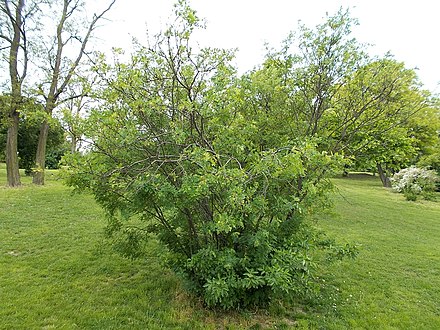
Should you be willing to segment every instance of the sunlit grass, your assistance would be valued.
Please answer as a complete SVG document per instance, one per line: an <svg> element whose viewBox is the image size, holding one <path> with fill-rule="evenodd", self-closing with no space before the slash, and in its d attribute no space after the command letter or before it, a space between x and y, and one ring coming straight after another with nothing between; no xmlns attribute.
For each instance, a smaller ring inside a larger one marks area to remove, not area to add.
<svg viewBox="0 0 440 330"><path fill-rule="evenodd" d="M105 217L90 195L72 195L69 189L56 180L56 175L48 177L47 185L42 187L32 185L30 178L22 178L23 187L10 189L5 187L4 164L0 169L0 243L0 329L202 329L215 329L220 328L237 329L246 328L257 323L251 314L229 313L217 313L204 309L198 301L186 294L176 276L162 266L158 244L153 240L144 259L132 261L121 257L105 243L104 235ZM262 319L258 323L276 324L279 320L269 317L256 316Z"/></svg>
<svg viewBox="0 0 440 330"><path fill-rule="evenodd" d="M318 223L326 232L343 240L355 242L359 245L360 253L356 261L345 261L333 266L328 275L338 286L341 292L339 305L336 306L338 316L326 322L326 328L383 329L440 329L440 252L440 204L427 201L409 202L400 194L396 194L382 187L378 178L367 176L355 176L351 178L334 180L340 191L336 198L336 206L332 214Z"/></svg>
<svg viewBox="0 0 440 330"><path fill-rule="evenodd" d="M359 245L360 253L357 259L340 262L322 270L320 277L328 283L331 304L325 308L307 309L302 306L275 302L268 311L223 313L206 310L197 300L184 292L178 278L161 264L160 249L156 241L151 242L145 258L133 261L121 257L106 244L103 234L105 219L102 211L95 203L90 195L74 195L57 180L56 172L49 173L46 187L32 186L30 178L22 178L24 188L5 189L5 165L0 163L0 329L249 329L321 328L326 329L440 329L440 203L423 201L407 202L402 195L395 194L381 187L378 178L357 176L347 179L334 179L339 191L335 196L335 209L319 217L317 225L343 242L353 242Z"/></svg>

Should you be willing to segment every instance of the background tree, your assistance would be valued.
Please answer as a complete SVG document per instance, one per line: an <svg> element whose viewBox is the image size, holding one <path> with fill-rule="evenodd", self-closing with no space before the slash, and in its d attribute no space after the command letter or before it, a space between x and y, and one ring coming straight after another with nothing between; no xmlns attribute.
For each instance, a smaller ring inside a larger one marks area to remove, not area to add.
<svg viewBox="0 0 440 330"><path fill-rule="evenodd" d="M349 12L340 10L336 15L327 17L326 22L320 24L313 29L300 24L298 33L293 33L285 40L280 51L270 51L263 66L251 74L250 78L257 83L251 85L259 90L249 94L257 98L249 103L260 107L280 109L280 121L276 126L276 131L283 130L282 134L286 134L300 138L313 138L318 139L320 149L330 152L340 152L335 140L329 139L329 127L332 123L330 115L338 102L340 91L347 83L355 71L370 60L363 50L363 46L350 36L353 27L358 23L350 17Z"/></svg>
<svg viewBox="0 0 440 330"><path fill-rule="evenodd" d="M39 132L41 125L25 118L22 118L20 123L18 145L19 154L20 158L19 162L21 168L25 169L26 175L31 175L35 161L34 157L36 152ZM46 166L50 169L58 169L62 156L69 151L68 146L65 136L65 132L61 124L56 118L50 121L50 129L48 135L46 161Z"/></svg>
<svg viewBox="0 0 440 330"><path fill-rule="evenodd" d="M389 186L389 177L392 172L409 164L417 153L414 136L409 132L408 121L429 106L429 96L421 90L414 71L408 69L387 55L383 59L369 58L363 50L363 46L350 36L352 26L356 24L356 20L351 19L348 12L341 11L318 26L314 30L301 26L298 34L292 36L286 40L281 51L270 53L262 67L251 74L250 79L257 83L250 85L257 89L248 103L266 108L277 108L281 119L272 129L280 134L317 138L319 149L332 153L341 153L345 155L348 162L354 161L358 165L363 164L369 168L377 168L385 186Z"/></svg>
<svg viewBox="0 0 440 330"><path fill-rule="evenodd" d="M399 63L391 58L385 58L373 61L358 69L340 90L334 103L332 111L328 112L329 130L327 137L335 146L335 150L342 150L346 155L354 158L357 163L370 164L369 168L377 168L384 186L390 187L389 177L395 171L408 165L414 158L416 154L416 148L413 133L409 132L409 124L410 120L429 107L429 99L420 88L414 71L405 68L403 63Z"/></svg>
<svg viewBox="0 0 440 330"><path fill-rule="evenodd" d="M10 1L8 0L2 0L0 4L0 50L9 50L9 54L5 57L8 64L10 80L10 95L8 116L7 123L6 157L7 179L8 185L12 187L21 185L19 173L17 141L18 136L19 116L21 106L22 90L23 82L27 74L28 60L27 21L31 19L36 10L35 6L31 4L25 10L25 0Z"/></svg>
<svg viewBox="0 0 440 330"><path fill-rule="evenodd" d="M83 13L83 5L80 1L74 0L63 0L61 9L55 6L56 10L55 15L58 19L53 36L45 45L47 57L45 61L44 69L46 81L39 85L40 95L44 97L45 109L48 116L52 116L54 109L60 104L67 101L61 97L65 92L68 85L75 72L80 64L85 53L87 44L98 22L111 8L116 0L110 1L108 7L98 14L94 14L90 22L83 24L78 24ZM41 126L36 155L36 170L33 177L33 183L41 185L44 184L44 175L47 139L49 124L46 120ZM70 59L66 52L69 47L71 52L77 52L76 58ZM56 5L56 3L51 3L50 6Z"/></svg>

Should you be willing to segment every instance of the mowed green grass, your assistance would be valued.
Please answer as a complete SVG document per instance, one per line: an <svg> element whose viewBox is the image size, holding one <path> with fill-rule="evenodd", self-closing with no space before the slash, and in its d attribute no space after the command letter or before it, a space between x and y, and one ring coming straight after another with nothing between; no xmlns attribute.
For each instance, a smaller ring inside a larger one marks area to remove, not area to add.
<svg viewBox="0 0 440 330"><path fill-rule="evenodd" d="M132 261L122 258L109 247L104 237L105 216L89 194L75 195L57 179L56 173L49 173L46 187L31 186L29 178L23 178L24 187L15 189L5 188L5 166L0 163L0 329L256 329L320 328L325 329L440 329L440 203L428 202L406 202L403 197L382 188L378 179L371 177L355 177L348 179L334 179L339 191L335 196L335 209L321 216L316 224L339 240L358 244L360 253L357 259L338 262L322 270L322 277L336 292L330 308L303 313L295 306L276 302L268 311L224 313L206 310L196 299L187 295L181 286L179 279L161 264L159 244L152 242L144 259Z"/></svg>
<svg viewBox="0 0 440 330"><path fill-rule="evenodd" d="M358 329L440 329L440 203L425 201L409 202L404 199L403 195L394 193L382 187L379 178L365 175L352 175L351 178L335 179L335 183L340 192L335 195L335 209L317 224L327 232L341 241L355 242L359 247L359 256L353 261L344 261L332 266L328 273L340 290L340 303L336 307L338 316L326 321L326 328L333 329L347 328Z"/></svg>
<svg viewBox="0 0 440 330"><path fill-rule="evenodd" d="M48 181L45 187L26 186L18 189L0 189L0 329L70 329L75 328L86 329L90 328L113 329L130 328L138 326L154 329L169 328L179 323L179 317L175 318L173 314L178 314L179 306L175 304L175 310L170 304L178 283L170 274L162 269L156 260L133 263L119 257L101 245L104 222L103 214L89 195L71 195L68 190L58 182Z"/></svg>
<svg viewBox="0 0 440 330"><path fill-rule="evenodd" d="M197 299L188 296L182 288L179 279L162 265L159 245L153 240L144 259L132 261L121 257L110 248L104 237L105 216L89 194L72 195L71 190L58 181L55 172L49 172L45 187L33 186L30 178L22 177L23 188L5 188L5 165L0 163L0 329L222 329L243 329L263 323L266 327L275 328L286 323L283 318L266 316L264 312L255 314L245 313L222 313L205 310Z"/></svg>

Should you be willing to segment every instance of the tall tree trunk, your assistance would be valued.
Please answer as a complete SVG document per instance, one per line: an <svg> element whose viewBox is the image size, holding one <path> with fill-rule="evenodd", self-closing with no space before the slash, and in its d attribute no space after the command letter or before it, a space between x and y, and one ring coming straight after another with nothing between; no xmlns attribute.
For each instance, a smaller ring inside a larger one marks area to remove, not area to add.
<svg viewBox="0 0 440 330"><path fill-rule="evenodd" d="M10 187L21 186L19 171L18 156L18 136L19 114L19 108L21 103L22 91L22 83L27 71L27 58L26 45L22 45L22 34L24 37L24 25L22 12L25 4L25 0L20 0L16 2L15 14L11 11L6 0L2 8L9 18L11 27L13 32L12 39L2 37L10 42L9 65L9 71L11 83L11 98L9 116L9 122L7 134L6 153L6 158L7 180ZM24 50L24 60L19 64L23 64L23 72L21 76L18 71L19 61L19 52L21 45Z"/></svg>
<svg viewBox="0 0 440 330"><path fill-rule="evenodd" d="M16 187L21 185L20 177L19 173L18 156L18 136L19 118L19 114L17 111L13 111L10 115L10 121L9 126L7 132L6 155L6 162L7 178L8 186L12 187Z"/></svg>
<svg viewBox="0 0 440 330"><path fill-rule="evenodd" d="M48 137L49 125L47 120L44 120L40 128L37 148L35 160L35 169L33 173L33 183L37 185L44 185L45 168L46 152L47 141ZM49 118L52 116L53 111L55 108L55 104L52 91L46 101L45 110Z"/></svg>
<svg viewBox="0 0 440 330"><path fill-rule="evenodd" d="M391 182L388 176L387 175L386 171L383 169L382 164L378 163L377 162L377 167L378 173L384 187L389 188L391 187Z"/></svg>
<svg viewBox="0 0 440 330"><path fill-rule="evenodd" d="M46 151L47 140L49 128L48 122L44 121L40 129L39 137L36 155L36 168L33 174L33 183L39 185L44 185L44 178Z"/></svg>

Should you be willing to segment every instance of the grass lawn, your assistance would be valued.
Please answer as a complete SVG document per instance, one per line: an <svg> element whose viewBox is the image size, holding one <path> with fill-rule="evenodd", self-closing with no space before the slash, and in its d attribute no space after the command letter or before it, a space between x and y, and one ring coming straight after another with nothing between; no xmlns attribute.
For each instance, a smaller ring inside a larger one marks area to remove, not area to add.
<svg viewBox="0 0 440 330"><path fill-rule="evenodd" d="M358 243L361 252L355 261L345 261L334 265L330 273L341 290L342 304L338 307L339 319L334 319L325 327L332 329L346 328L361 329L440 329L440 203L424 201L407 202L401 194L397 194L383 188L377 177L353 175L352 178L336 179L335 182L340 191L335 197L336 206L330 215L318 223L325 231L339 239Z"/></svg>
<svg viewBox="0 0 440 330"><path fill-rule="evenodd" d="M31 186L29 178L23 178L24 188L5 189L5 165L0 163L0 329L261 329L319 328L326 329L440 329L440 202L406 202L402 196L382 189L378 178L359 176L346 179L334 179L340 191L335 195L335 208L320 217L317 225L340 240L359 244L360 253L357 259L339 262L322 270L322 278L334 288L334 304L328 309L304 313L294 306L275 303L268 311L232 313L223 313L206 310L194 299L185 294L176 277L160 264L160 247L153 241L145 259L132 261L122 258L104 243L103 232L105 221L102 212L89 195L74 195L56 179L56 173L49 173L46 187Z"/></svg>

